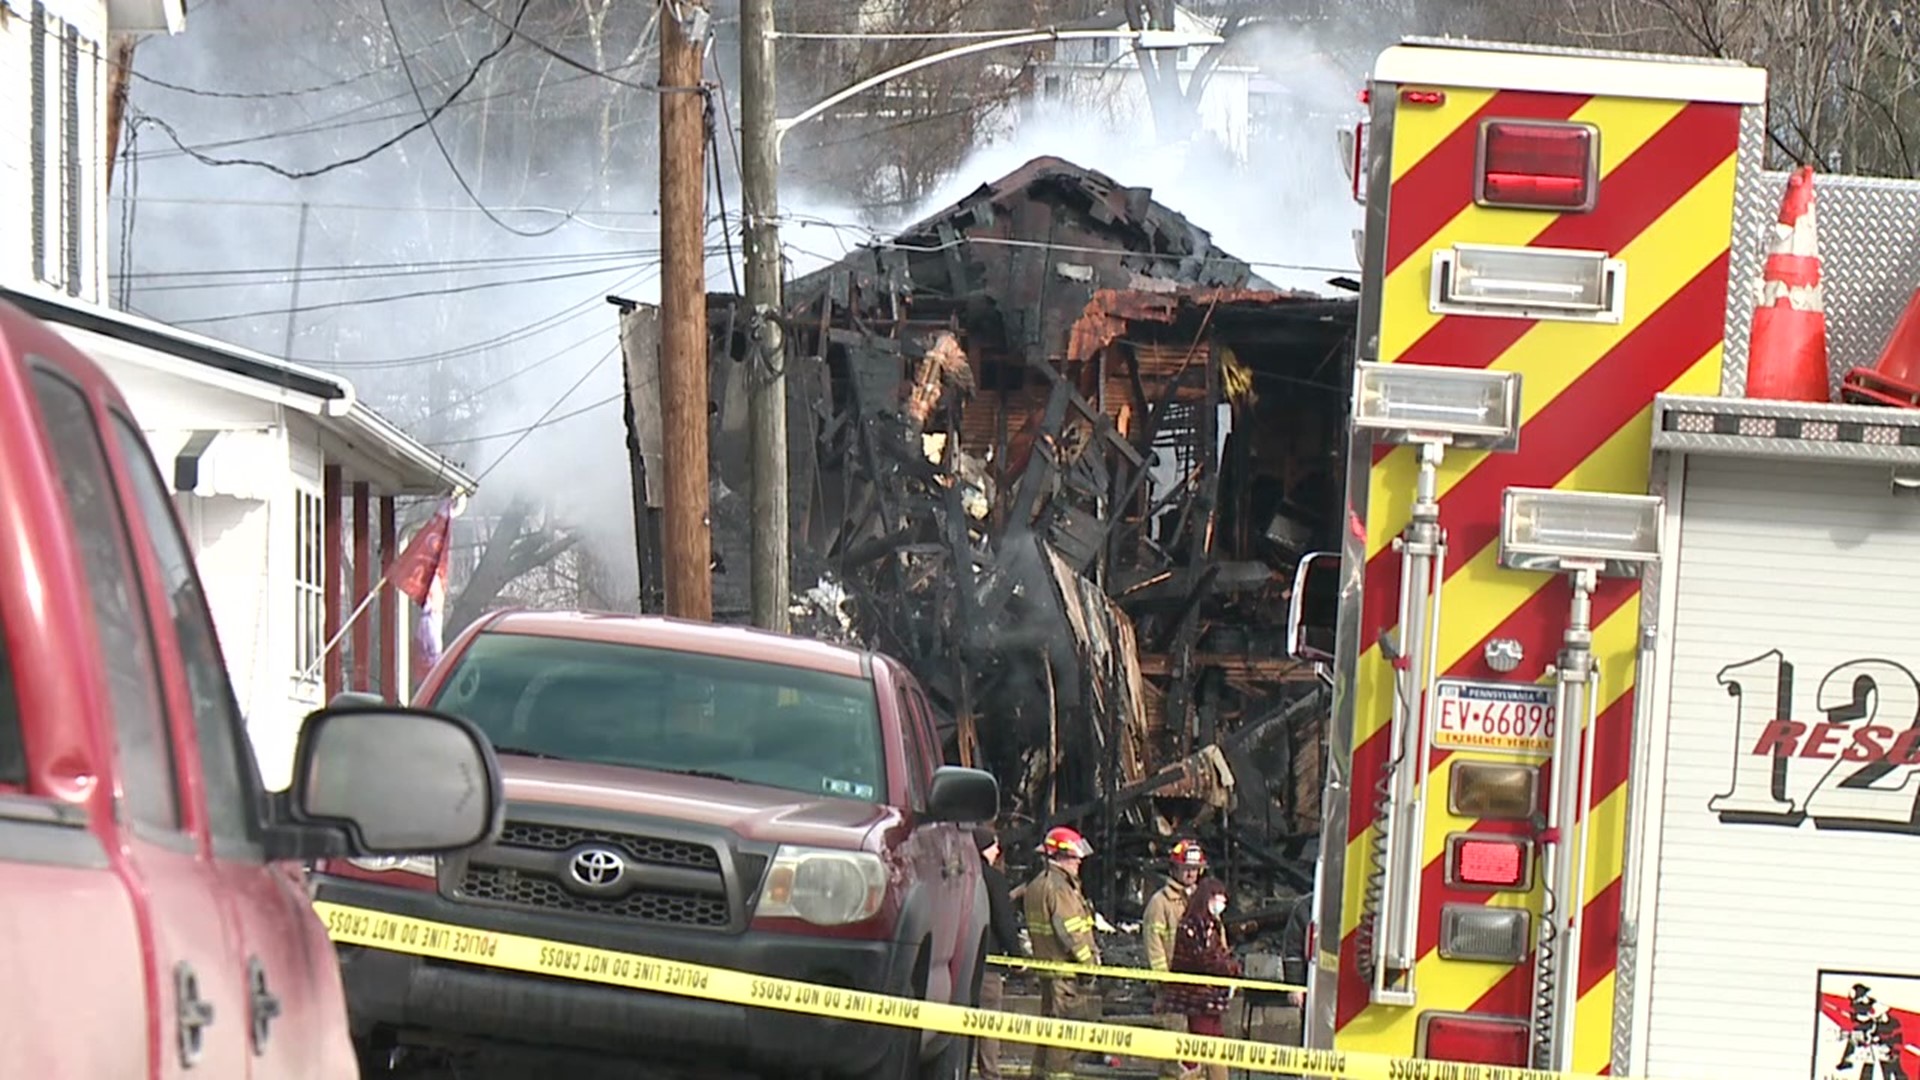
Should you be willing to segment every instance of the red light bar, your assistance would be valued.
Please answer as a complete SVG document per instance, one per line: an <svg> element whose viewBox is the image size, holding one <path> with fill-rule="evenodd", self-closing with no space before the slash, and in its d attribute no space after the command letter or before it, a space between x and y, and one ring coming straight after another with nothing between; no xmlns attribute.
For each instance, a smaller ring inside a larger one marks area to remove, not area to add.
<svg viewBox="0 0 1920 1080"><path fill-rule="evenodd" d="M1597 129L1587 124L1490 120L1481 127L1475 200L1484 206L1582 211L1591 209L1597 197Z"/></svg>
<svg viewBox="0 0 1920 1080"><path fill-rule="evenodd" d="M1528 1024L1523 1020L1451 1014L1428 1013L1421 1017L1422 1057L1441 1060L1512 1066L1528 1065L1530 1042Z"/></svg>
<svg viewBox="0 0 1920 1080"><path fill-rule="evenodd" d="M1402 102L1410 104L1431 105L1439 105L1445 103L1445 95L1444 91L1403 89L1400 96Z"/></svg>
<svg viewBox="0 0 1920 1080"><path fill-rule="evenodd" d="M1448 838L1446 871L1449 882L1455 885L1500 890L1515 890L1528 888L1531 874L1530 847L1525 839L1503 836L1455 834Z"/></svg>

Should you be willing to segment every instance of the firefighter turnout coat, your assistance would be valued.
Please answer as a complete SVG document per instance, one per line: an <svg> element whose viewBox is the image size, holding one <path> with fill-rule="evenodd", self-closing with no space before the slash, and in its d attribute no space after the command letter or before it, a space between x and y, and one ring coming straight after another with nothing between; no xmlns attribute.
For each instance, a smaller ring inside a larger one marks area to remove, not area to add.
<svg viewBox="0 0 1920 1080"><path fill-rule="evenodd" d="M1170 880L1148 901L1143 915L1142 930L1148 967L1157 971L1168 971L1174 947L1176 933L1192 891L1181 882Z"/></svg>
<svg viewBox="0 0 1920 1080"><path fill-rule="evenodd" d="M1077 878L1057 863L1049 862L1028 887L1023 898L1025 915L1035 959L1090 964L1099 964L1099 952L1094 933L1095 925L1092 909L1082 894Z"/></svg>

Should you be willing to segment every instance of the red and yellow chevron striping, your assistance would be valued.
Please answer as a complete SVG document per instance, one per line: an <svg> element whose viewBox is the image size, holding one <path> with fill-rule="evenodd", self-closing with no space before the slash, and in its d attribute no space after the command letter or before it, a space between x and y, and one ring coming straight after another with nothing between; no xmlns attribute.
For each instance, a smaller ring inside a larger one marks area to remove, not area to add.
<svg viewBox="0 0 1920 1080"><path fill-rule="evenodd" d="M1455 677L1499 678L1483 660L1483 646L1494 637L1520 641L1528 661L1516 675L1544 680L1567 616L1568 588L1563 577L1499 569L1497 543L1502 492L1510 485L1640 493L1646 491L1652 398L1660 392L1715 394L1719 385L1740 110L1733 105L1443 87L1443 105L1399 104L1394 118L1379 333L1380 361L1521 371L1523 429L1516 454L1450 453L1440 472L1441 520L1448 534L1439 671ZM1525 1018L1531 1011L1531 966L1445 960L1438 953L1442 904L1540 905L1540 894L1489 894L1450 888L1442 865L1447 835L1456 832L1524 833L1527 823L1460 818L1447 809L1452 757L1501 760L1499 752L1431 750L1422 796L1427 809L1415 1009L1371 1004L1356 949L1376 814L1372 796L1387 758L1392 672L1376 643L1397 617L1400 563L1390 544L1407 522L1416 470L1411 450L1378 448L1372 454L1364 525L1368 558L1362 581L1361 650L1352 691L1352 781L1344 881L1335 1046L1412 1054L1421 1013L1473 1011ZM1587 1073L1608 1071L1639 599L1635 581L1608 580L1594 597L1594 652L1601 671L1581 918L1584 930L1574 1067ZM1625 317L1617 325L1432 314L1428 307L1431 252L1460 242L1606 250L1626 265ZM1478 127L1487 119L1571 119L1599 129L1601 192L1591 213L1561 214L1484 208L1472 199Z"/></svg>

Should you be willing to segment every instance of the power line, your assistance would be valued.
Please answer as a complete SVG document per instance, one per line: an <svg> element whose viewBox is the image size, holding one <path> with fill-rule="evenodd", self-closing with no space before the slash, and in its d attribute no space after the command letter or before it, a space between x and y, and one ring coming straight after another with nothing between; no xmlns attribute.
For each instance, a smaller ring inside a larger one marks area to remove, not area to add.
<svg viewBox="0 0 1920 1080"><path fill-rule="evenodd" d="M462 446L517 436L524 436L533 432L577 417L620 400L625 396L623 391L569 412L547 418L539 422L522 427L463 438L437 441L431 444L435 448L441 447ZM514 448L510 446L509 451L502 453L502 458Z"/></svg>
<svg viewBox="0 0 1920 1080"><path fill-rule="evenodd" d="M546 228L538 230L523 230L504 221L479 198L455 162L433 122L433 117L413 73L392 17L388 0L380 0L383 21L399 55L401 70L424 120L426 128L447 167L462 190L477 208L495 225L516 235L527 238L538 238L551 234L566 224L570 214ZM522 0L520 12L515 19L515 28L530 4L530 0ZM584 205L587 196L583 196L575 211Z"/></svg>
<svg viewBox="0 0 1920 1080"><path fill-rule="evenodd" d="M518 433L518 438L503 451L476 479L476 484L500 465L533 431L559 420L549 420L553 412L584 383L605 362L620 351L620 346L616 344L582 374L532 425ZM619 400L625 393L611 396L561 419L565 419Z"/></svg>
<svg viewBox="0 0 1920 1080"><path fill-rule="evenodd" d="M135 70L132 65L125 65L125 73L135 80L166 90L197 97L232 100L264 100L294 98L333 91L353 85L392 70L397 65L397 61L325 83L302 87L263 91L237 91L215 90L178 84ZM454 32L450 31L421 47L416 56L454 36ZM118 66L115 61L108 59L107 64Z"/></svg>
<svg viewBox="0 0 1920 1080"><path fill-rule="evenodd" d="M248 166L262 169L290 179L307 179L363 162L390 148L420 129L427 126L457 100L477 79L483 68L509 45L513 39L511 33L476 61L460 84L438 105L424 115L421 120L362 153L313 169L293 170L277 164L248 158L217 158L188 146L167 122L149 114L142 114L145 119L159 128L178 148L203 165L212 166ZM532 0L523 0L512 26L517 27Z"/></svg>
<svg viewBox="0 0 1920 1080"><path fill-rule="evenodd" d="M386 280L392 278L437 275L546 266L573 266L618 261L630 262L638 258L657 255L658 249L634 249L587 255L557 255L371 264L309 265L302 267L261 267L226 270L184 270L123 273L115 275L124 281L172 281L176 283L142 284L138 290L144 293L268 287L289 283L297 275L304 284ZM198 280L213 277L226 280ZM176 282L183 278L196 280Z"/></svg>
<svg viewBox="0 0 1920 1080"><path fill-rule="evenodd" d="M289 307L285 306L241 313L172 320L172 326L186 326L272 316L283 316L291 312L307 312L440 296L459 295L494 288L536 284L618 272L618 268L601 268L550 275L466 284L441 288Z"/></svg>
<svg viewBox="0 0 1920 1080"><path fill-rule="evenodd" d="M563 63L587 75L600 78L629 88L651 93L668 92L661 88L627 80L614 75L608 70L597 69L562 52L551 45L519 29L517 20L510 26L477 0L462 0L470 7L511 32L510 38L517 37L525 43ZM659 10L656 6L654 17L644 37L650 37L657 22ZM672 92L687 92L681 89Z"/></svg>
<svg viewBox="0 0 1920 1080"><path fill-rule="evenodd" d="M606 293L617 293L639 284L651 274L658 274L659 260L655 258L628 276L559 311L500 335L448 349L407 356L360 361L332 361L332 367L363 369L413 367L484 352L532 338L585 315L588 311L597 309ZM313 366L328 367L328 363L296 360Z"/></svg>
<svg viewBox="0 0 1920 1080"><path fill-rule="evenodd" d="M254 207L284 209L296 209L304 206L313 210L332 210L400 213L479 213L473 206L383 204L283 199L251 199L203 196L138 196L139 200L150 203L226 207ZM658 210L634 210L598 209L592 212L598 216L619 217L659 217ZM571 212L558 208L534 205L513 205L496 209L518 213L540 213L566 215ZM123 202L128 196L116 194L110 198ZM481 99L468 99L465 103L472 103Z"/></svg>

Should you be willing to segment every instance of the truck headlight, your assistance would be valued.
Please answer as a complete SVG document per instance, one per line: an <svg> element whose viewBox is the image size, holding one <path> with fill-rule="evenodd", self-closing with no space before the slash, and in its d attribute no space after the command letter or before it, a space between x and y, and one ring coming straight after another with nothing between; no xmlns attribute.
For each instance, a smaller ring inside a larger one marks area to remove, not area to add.
<svg viewBox="0 0 1920 1080"><path fill-rule="evenodd" d="M433 855L357 857L346 859L349 863L363 870L374 872L405 872L427 877L437 877L438 861Z"/></svg>
<svg viewBox="0 0 1920 1080"><path fill-rule="evenodd" d="M774 855L756 912L757 916L793 917L824 926L853 924L872 917L879 911L885 895L887 875L883 862L871 853L782 845Z"/></svg>

